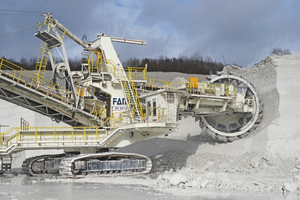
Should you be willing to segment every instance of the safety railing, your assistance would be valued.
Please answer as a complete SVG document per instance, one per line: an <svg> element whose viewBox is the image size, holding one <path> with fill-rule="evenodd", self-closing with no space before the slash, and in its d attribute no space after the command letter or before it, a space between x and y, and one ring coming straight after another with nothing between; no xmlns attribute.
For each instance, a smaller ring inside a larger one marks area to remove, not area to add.
<svg viewBox="0 0 300 200"><path fill-rule="evenodd" d="M143 67L129 67L126 69L124 69L127 74L129 79L134 80L147 80L147 69Z"/></svg>
<svg viewBox="0 0 300 200"><path fill-rule="evenodd" d="M123 126L132 124L130 117L130 111L115 113L104 121L100 126L96 127L28 127L25 131L23 127L15 127L11 128L8 132L4 133L0 133L0 146L2 149L7 148L12 145L16 145L17 143L28 146L33 145L42 145L48 143L52 144L55 143L66 143L65 146L68 143L76 144L88 142L102 142L99 140L103 139L110 134L114 132L114 130ZM145 113L149 113L147 119L139 123L150 123L165 122L166 119L165 108L153 107L149 107L147 112L145 107L143 109ZM4 136L8 139L3 140Z"/></svg>
<svg viewBox="0 0 300 200"><path fill-rule="evenodd" d="M56 25L53 25L53 19L48 17L46 18L45 19L43 23L38 22L36 27L35 29L39 32L43 30L47 30L49 33L51 29L52 28ZM55 30L59 32L58 33L63 41L64 38L65 40L65 32L62 32L57 29Z"/></svg>
<svg viewBox="0 0 300 200"><path fill-rule="evenodd" d="M85 52L81 54L81 63L83 64L87 64L89 73L94 73L107 72L112 73L115 78L121 78L121 74L124 73L123 68L115 64L113 60L107 59L99 59L96 57L98 56L93 53L87 53Z"/></svg>
<svg viewBox="0 0 300 200"><path fill-rule="evenodd" d="M130 70L128 71L129 79L128 77L129 81L129 85L130 83L129 87L131 87L132 93L133 97L129 97L132 98L134 98L135 104L136 102L136 106L131 105L132 108L133 106L133 113L137 113L135 112L135 108L139 114L141 118L141 120L144 120L145 117L142 111L143 111L139 97L133 80L132 79L131 71ZM123 73L122 75L122 81L125 81L126 79L125 75Z"/></svg>
<svg viewBox="0 0 300 200"><path fill-rule="evenodd" d="M166 122L166 108L156 107L146 107L148 108L143 108L143 112L144 112L146 117L145 118L146 121L149 122L153 123L154 122Z"/></svg>
<svg viewBox="0 0 300 200"><path fill-rule="evenodd" d="M88 64L88 70L90 73L95 72L99 73L102 72L108 72L112 73L115 78L121 78L121 74L124 74L124 70L126 72L131 72L131 77L127 77L133 80L147 80L147 72L146 68L140 67L129 67L128 69L124 69L120 66L116 65L113 60L107 59L108 60L100 59L94 59L98 57L93 53L87 53L85 52L81 54L81 58L82 64Z"/></svg>
<svg viewBox="0 0 300 200"><path fill-rule="evenodd" d="M110 124L113 123L114 115L106 119L100 126L96 127L29 127L28 130L23 130L23 127L15 127L11 128L8 132L4 133L0 133L1 138L8 137L5 141L2 138L0 145L2 148L6 148L13 144L15 144L20 141L25 141L42 142L46 142L47 140L56 141L75 141L79 140L80 141L84 141L91 137L92 139L98 141L100 134L107 134L110 129L115 127L110 127Z"/></svg>
<svg viewBox="0 0 300 200"><path fill-rule="evenodd" d="M81 66L82 66L81 70L82 72L85 71L89 70L88 71L90 72L89 68L90 69L91 67L90 66L91 58L90 53L86 52L82 52L81 55Z"/></svg>
<svg viewBox="0 0 300 200"><path fill-rule="evenodd" d="M0 58L0 70L1 76L4 76L18 83L20 83L26 86L35 90L37 90L47 95L48 96L55 98L65 103L72 103L71 98L71 96L72 92L56 84L45 79L42 79L38 80L34 73L33 73L22 68L17 65L6 60L2 58Z"/></svg>
<svg viewBox="0 0 300 200"><path fill-rule="evenodd" d="M190 84L186 83L186 91L192 94L208 95L219 96L235 97L236 95L237 90L235 86L231 85L223 84L221 84L203 83L199 82L197 87L189 87L189 85Z"/></svg>
<svg viewBox="0 0 300 200"><path fill-rule="evenodd" d="M36 143L38 142L43 143L52 142L50 143L59 142L83 142L88 140L92 140L96 141L100 138L100 134L103 134L103 130L98 128L82 127L75 127L77 128L71 127L31 127L27 130L24 130L20 127L16 128L13 128L12 132L15 132L7 139L1 142L1 148L6 148L14 144L21 143Z"/></svg>
<svg viewBox="0 0 300 200"><path fill-rule="evenodd" d="M21 127L19 128L14 127L10 129L5 133L0 133L1 143L0 142L0 147L4 147L4 148L8 147L8 143L13 139L16 137L17 133L16 134L12 134L14 130L15 132L17 129L21 129ZM5 139L5 137L6 136L9 138Z"/></svg>
<svg viewBox="0 0 300 200"><path fill-rule="evenodd" d="M123 68L116 65L113 60L99 60L97 64L98 64L99 73L100 72L109 72L113 74L115 78L119 79L124 73Z"/></svg>
<svg viewBox="0 0 300 200"><path fill-rule="evenodd" d="M146 86L147 90L151 90L166 89L181 90L185 90L189 93L194 94L208 95L221 96L226 96L235 97L237 91L236 87L232 85L208 83L198 82L197 87L193 87L193 85L190 85L189 82L175 82L165 81L154 79L148 79L148 82Z"/></svg>
<svg viewBox="0 0 300 200"><path fill-rule="evenodd" d="M38 62L37 60L35 71L36 69L36 76L38 81L40 81L39 79L43 80L45 73L48 61L50 50L47 45L46 42L42 41L41 44L39 53L38 58ZM50 18L46 17L42 25L39 21L36 29L39 32L43 31L47 31L49 33L51 32L51 28L53 28L53 24L52 26L53 21L52 18ZM65 32L58 32L58 33L63 41L65 36Z"/></svg>
<svg viewBox="0 0 300 200"><path fill-rule="evenodd" d="M29 121L28 123L25 119L24 120L21 116L20 123L21 130L29 130Z"/></svg>
<svg viewBox="0 0 300 200"><path fill-rule="evenodd" d="M91 60L88 61L89 65L89 71L92 72L107 72L112 73L115 78L121 80L125 91L124 92L128 101L129 106L131 111L131 118L133 121L137 111L138 113L139 111L140 115L139 117L143 118L144 116L140 113L142 113L141 104L134 84L133 79L131 72L133 69L137 74L137 70L141 70L141 68L130 68L128 71L129 76L127 78L125 72L123 68L119 66L118 66L111 60L93 60L93 55L89 54L89 58L92 57ZM146 69L142 70L143 76L144 79L146 76Z"/></svg>
<svg viewBox="0 0 300 200"><path fill-rule="evenodd" d="M126 80L124 76L120 76L122 77L122 82L125 98L126 96L128 107L129 107L130 117L130 118L133 123L135 117L136 111L135 113L136 109L133 101L133 95L132 97L129 87L130 87L129 83Z"/></svg>
<svg viewBox="0 0 300 200"><path fill-rule="evenodd" d="M89 73L94 73L107 72L112 73L115 78L120 78L121 74L122 72L123 74L123 68L122 68L118 66L111 60L96 59L93 57L98 57L93 54L95 53L84 53L86 54L82 54L82 64L88 64L88 69Z"/></svg>
<svg viewBox="0 0 300 200"><path fill-rule="evenodd" d="M156 79L151 79L147 78L147 72L146 68L140 67L130 67L125 70L131 83L135 80L148 80L145 86L148 90L167 89L172 89L176 90L185 89L187 92L195 94L204 94L220 96L227 96L234 97L236 94L236 89L233 85L206 83L199 82L195 88L187 82L178 82L164 81ZM98 61L98 67L99 71L111 72L116 78L120 78L120 74L124 74L122 68L118 66L110 60L105 61L103 60ZM119 73L117 77L117 72ZM96 63L97 61L93 61Z"/></svg>
<svg viewBox="0 0 300 200"><path fill-rule="evenodd" d="M175 89L175 90L179 89L186 88L185 84L187 83L185 82L174 82L166 81L155 79L148 79L148 81L147 86L146 84L147 89L153 90L162 89Z"/></svg>
<svg viewBox="0 0 300 200"><path fill-rule="evenodd" d="M90 114L94 114L93 115L98 117L99 119L103 120L107 118L106 113L106 109L101 105L96 103L96 102L89 99L84 99L85 103L84 108L87 112L90 112Z"/></svg>
<svg viewBox="0 0 300 200"><path fill-rule="evenodd" d="M38 79L35 74L22 68L17 65L6 60L0 57L0 70L1 76L4 76L18 83L20 83L27 87L31 88L44 94L50 97L52 97L64 103L71 104L75 103L72 97L73 92L65 88L47 80L47 79ZM98 117L101 119L106 118L106 112L104 107L100 105L89 99L84 99L85 105L85 111Z"/></svg>

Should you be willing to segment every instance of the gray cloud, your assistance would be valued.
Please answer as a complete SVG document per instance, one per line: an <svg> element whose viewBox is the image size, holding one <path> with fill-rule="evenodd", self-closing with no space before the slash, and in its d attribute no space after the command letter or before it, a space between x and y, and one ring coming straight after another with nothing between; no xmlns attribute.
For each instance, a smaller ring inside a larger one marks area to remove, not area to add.
<svg viewBox="0 0 300 200"><path fill-rule="evenodd" d="M246 66L258 61L268 54L269 54L272 48L277 47L289 48L293 51L298 51L297 47L294 42L297 38L296 21L299 17L299 11L293 8L299 7L299 3L295 1L270 1L196 1L192 4L185 6L166 1L163 6L158 6L160 1L147 1L144 6L144 11L141 15L140 20L147 26L151 26L160 21L164 21L176 29L176 34L183 36L183 40L189 41L186 46L182 49L182 53L191 54L197 50L202 54L208 54L220 61L223 54L231 64L234 62Z"/></svg>
<svg viewBox="0 0 300 200"><path fill-rule="evenodd" d="M175 0L115 1L93 1L69 0L57 2L51 1L39 1L29 0L16 3L9 1L3 1L1 9L28 10L53 13L53 17L59 21L80 38L85 34L93 41L98 33L108 33L109 26L111 36L123 37L146 40L147 46L141 46L122 44L115 44L116 50L120 53L120 57L123 61L130 57L147 57L152 58L162 55L172 57L183 55L189 56L196 52L204 55L208 55L221 62L223 54L227 63L236 63L242 66L249 66L263 59L275 47L288 48L292 51L299 52L299 39L298 35L299 29L298 25L300 2L291 0L287 1L275 0L248 0L240 1L236 0L212 1ZM38 55L40 41L33 36L34 28L11 36L0 39L0 56L12 57L18 59L22 57L33 57ZM34 25L38 21L43 21L43 17L0 15L1 25L0 36ZM66 41L66 45L69 55L73 57L80 54L82 48L72 41Z"/></svg>

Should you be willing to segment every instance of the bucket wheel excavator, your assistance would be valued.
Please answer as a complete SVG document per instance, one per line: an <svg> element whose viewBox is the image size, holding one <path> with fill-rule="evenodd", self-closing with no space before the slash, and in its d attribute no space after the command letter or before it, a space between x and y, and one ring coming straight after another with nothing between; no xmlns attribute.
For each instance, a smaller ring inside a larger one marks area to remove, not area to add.
<svg viewBox="0 0 300 200"><path fill-rule="evenodd" d="M0 147L0 157L6 157L23 150L62 149L66 153L55 155L43 155L29 158L25 160L22 167L26 174L34 176L40 174L58 174L70 176L93 174L101 176L108 176L112 174L135 174L148 173L151 169L151 160L144 155L115 152L113 150L147 139L161 135L165 135L177 130L177 121L184 116L194 116L199 122L201 128L205 130L216 139L223 142L228 142L245 137L254 131L258 126L262 117L262 106L256 91L250 82L238 76L222 73L209 78L206 82L198 82L197 78L191 77L188 82L170 82L148 79L146 74L147 67L131 67L124 69L111 42L117 42L144 45L146 41L112 37L101 34L97 35L97 39L93 41L82 41L56 20L52 19L52 13L46 13L44 23L38 24L35 36L42 40L39 58L34 72L26 70L1 58L0 67L0 98L49 117L54 121L64 123L69 126L63 127L20 127L13 128L7 133L1 133ZM83 47L81 63L81 69L77 71L71 71L64 43L67 36ZM49 60L52 68L52 72L45 71ZM60 54L61 58L55 56Z"/></svg>
<svg viewBox="0 0 300 200"><path fill-rule="evenodd" d="M217 115L207 115L201 116L200 127L206 129L211 136L216 139L222 142L230 142L240 138L246 137L251 133L258 127L263 116L263 111L261 102L259 101L259 97L257 93L251 83L244 79L238 76L228 75L220 75L215 77L210 81L213 83L223 84L227 85L230 84L235 86L238 90L236 99L236 103L241 105L244 104L248 105L252 110L251 112L237 112L233 109L228 109L227 112Z"/></svg>

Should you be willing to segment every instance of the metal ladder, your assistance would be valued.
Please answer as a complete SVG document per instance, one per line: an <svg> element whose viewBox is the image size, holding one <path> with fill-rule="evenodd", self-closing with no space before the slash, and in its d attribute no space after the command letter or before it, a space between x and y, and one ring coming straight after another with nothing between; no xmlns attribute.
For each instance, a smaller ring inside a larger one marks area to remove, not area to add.
<svg viewBox="0 0 300 200"><path fill-rule="evenodd" d="M37 74L36 73L38 81L40 80L38 79L43 79L44 77L45 72L47 65L49 54L49 50L47 46L47 43L46 42L42 42L40 49L40 51L39 55L41 55L40 59L41 60L37 62L36 66Z"/></svg>

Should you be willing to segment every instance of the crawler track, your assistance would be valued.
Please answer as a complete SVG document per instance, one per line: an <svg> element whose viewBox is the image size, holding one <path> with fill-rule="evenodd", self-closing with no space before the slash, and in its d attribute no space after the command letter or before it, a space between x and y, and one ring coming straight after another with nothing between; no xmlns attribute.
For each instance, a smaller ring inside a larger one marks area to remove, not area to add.
<svg viewBox="0 0 300 200"><path fill-rule="evenodd" d="M35 176L47 174L58 174L59 170L59 164L61 160L65 155L66 154L56 154L52 155L45 155L33 157L27 159L23 162L22 167L24 173L30 176Z"/></svg>
<svg viewBox="0 0 300 200"><path fill-rule="evenodd" d="M92 175L103 176L128 175L143 174L150 172L152 165L150 158L142 155L136 154L108 152L107 153L89 154L84 155L84 154L79 155L71 157L64 158L61 162L59 166L59 173L60 175L69 177L78 176Z"/></svg>
<svg viewBox="0 0 300 200"><path fill-rule="evenodd" d="M102 176L130 175L143 174L150 172L152 165L151 159L143 155L124 153L107 152L103 153L89 154L84 154L69 156L71 155L66 156L65 154L47 155L38 156L26 159L22 164L23 172L30 176L36 176L48 174L58 174L69 177L93 175Z"/></svg>

